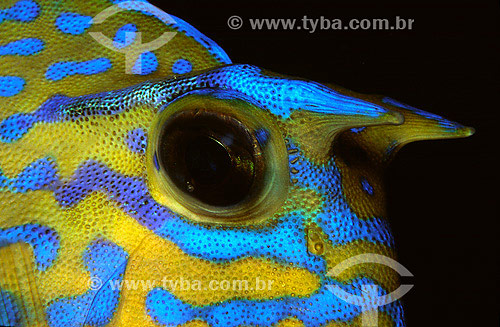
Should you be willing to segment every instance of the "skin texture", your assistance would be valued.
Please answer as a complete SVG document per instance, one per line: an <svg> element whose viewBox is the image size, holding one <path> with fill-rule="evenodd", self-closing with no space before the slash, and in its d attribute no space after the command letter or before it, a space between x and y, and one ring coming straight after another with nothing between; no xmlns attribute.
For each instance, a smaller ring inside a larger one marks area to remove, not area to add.
<svg viewBox="0 0 500 327"><path fill-rule="evenodd" d="M357 254L374 253L395 259L394 243L385 217L383 171L397 150L409 141L470 136L474 130L381 96L363 95L337 87L279 75L254 66L233 64L217 45L175 16L168 24L135 9L114 14L101 24L92 24L90 19L114 4L107 1L4 1L0 7L0 325L25 326L238 326L242 325L317 326L361 326L361 307L339 300L326 286L335 285L354 295L361 295L361 284L376 284L380 294L387 294L400 286L397 272L381 265L359 264L333 277L327 273L339 263ZM203 108L219 116L234 117L259 143L265 173L254 182L263 190L232 207L207 206L172 184L157 158L173 156L173 149L160 146L162 128L175 114ZM166 33L176 33L168 43L159 49L134 53L143 60L127 72L124 54L115 50L139 44L138 31L144 44ZM405 326L401 303L397 301L369 311L379 326ZM106 48L92 39L91 32L101 32L115 41L115 49ZM231 286L242 281L248 282L248 288ZM227 290L220 283L231 284Z"/></svg>

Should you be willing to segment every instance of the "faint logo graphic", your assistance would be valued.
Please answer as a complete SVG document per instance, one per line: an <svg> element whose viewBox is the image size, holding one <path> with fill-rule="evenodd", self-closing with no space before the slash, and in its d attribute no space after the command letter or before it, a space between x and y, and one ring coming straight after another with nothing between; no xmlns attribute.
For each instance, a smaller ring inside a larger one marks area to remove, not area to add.
<svg viewBox="0 0 500 327"><path fill-rule="evenodd" d="M130 74L136 73L141 74L142 70L141 54L147 51L152 51L158 49L168 43L178 32L166 32L156 39L147 43L142 43L142 32L124 32L124 40L135 40L131 44L125 47L120 47L115 44L116 43L101 32L90 32L89 34L100 44L114 51L125 54L125 73ZM92 24L101 24L110 17L122 11L131 10L139 11L147 15L151 15L157 18L165 24L176 24L175 20L162 10L146 2L138 1L125 1L107 8L92 18Z"/></svg>
<svg viewBox="0 0 500 327"><path fill-rule="evenodd" d="M364 284L361 289L361 295L354 295L345 291L337 285L326 285L326 287L340 299L348 303L355 305L360 306L362 310L362 326L367 327L378 327L378 307L394 302L404 296L414 285L410 284L402 284L394 291L381 297L378 292L378 286L374 284ZM333 277L337 277L344 271L356 265L361 264L373 263L388 266L397 272L400 276L407 277L414 277L411 272L395 260L386 256L371 253L367 253L352 257L343 261L331 269L327 275Z"/></svg>

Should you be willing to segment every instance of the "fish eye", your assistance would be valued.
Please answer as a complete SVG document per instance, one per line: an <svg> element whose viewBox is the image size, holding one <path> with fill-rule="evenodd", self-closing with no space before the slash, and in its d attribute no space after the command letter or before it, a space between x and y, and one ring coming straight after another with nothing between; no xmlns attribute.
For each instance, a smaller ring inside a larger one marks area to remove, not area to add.
<svg viewBox="0 0 500 327"><path fill-rule="evenodd" d="M158 113L150 134L147 153L148 162L148 187L155 200L191 220L219 224L234 224L251 223L268 218L281 207L287 196L290 182L287 153L284 139L275 121L263 110L248 100L231 93L227 94L222 91L189 94L174 101Z"/></svg>
<svg viewBox="0 0 500 327"><path fill-rule="evenodd" d="M160 166L164 168L167 175L180 190L206 204L221 207L233 206L243 201L259 189L259 182L265 169L265 162L260 145L255 134L251 131L240 121L229 115L201 109L194 109L181 112L171 117L165 124L159 138L158 157Z"/></svg>

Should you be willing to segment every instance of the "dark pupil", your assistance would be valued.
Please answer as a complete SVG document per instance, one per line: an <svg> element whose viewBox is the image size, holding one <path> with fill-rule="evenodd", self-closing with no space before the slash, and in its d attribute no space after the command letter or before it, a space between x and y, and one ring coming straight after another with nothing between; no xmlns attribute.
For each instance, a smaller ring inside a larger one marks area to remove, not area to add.
<svg viewBox="0 0 500 327"><path fill-rule="evenodd" d="M185 156L185 160L188 171L197 184L208 185L216 184L222 181L229 173L232 165L230 155L222 144L213 138L205 136L197 136L187 146Z"/></svg>
<svg viewBox="0 0 500 327"><path fill-rule="evenodd" d="M229 206L237 204L242 201L249 195L258 169L254 151L256 142L239 122L230 117L210 112L190 111L178 114L167 121L160 136L160 144L158 152L159 161L168 176L178 188L204 203L215 206Z"/></svg>

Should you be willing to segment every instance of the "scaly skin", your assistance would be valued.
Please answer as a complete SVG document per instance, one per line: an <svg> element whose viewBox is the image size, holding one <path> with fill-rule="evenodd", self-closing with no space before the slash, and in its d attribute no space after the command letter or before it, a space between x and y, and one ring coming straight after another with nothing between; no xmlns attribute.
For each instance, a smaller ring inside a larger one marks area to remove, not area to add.
<svg viewBox="0 0 500 327"><path fill-rule="evenodd" d="M394 244L385 216L382 171L399 147L414 140L469 136L473 130L384 97L361 95L344 89L271 73L254 66L233 64L221 48L175 16L168 25L154 17L131 9L114 15L101 24L91 24L90 19L113 4L103 0L82 1L10 0L0 3L0 325L25 326L147 326L175 325L192 326L358 326L362 324L361 307L339 300L326 286L335 285L358 296L364 283L376 284L382 295L399 287L398 273L385 266L361 263L336 276L327 275L331 268L356 254L373 253L395 258ZM217 208L215 214L202 210L190 196L168 184L165 171L153 158L172 154L157 142L163 125L173 114L191 108L208 108L238 118L252 133L265 130L267 137L261 144L268 175L257 182L269 188L255 207ZM144 44L167 32L177 33L165 46L142 55L142 72L136 64L131 74L125 74L124 54L97 44L89 32L101 32L117 41L124 40L124 31L141 31ZM368 311L373 322L377 316L379 326L405 326L401 304L397 301ZM248 287L231 287L246 280Z"/></svg>

